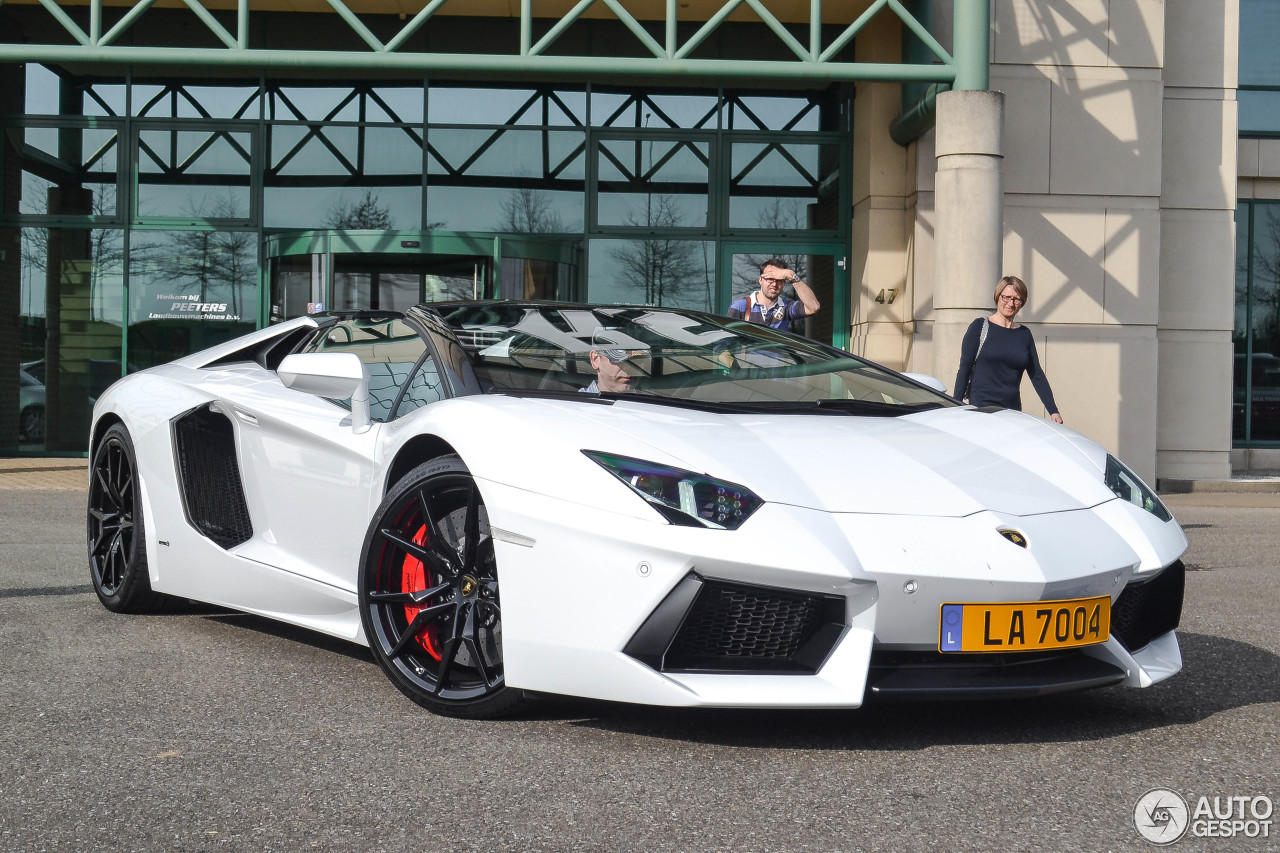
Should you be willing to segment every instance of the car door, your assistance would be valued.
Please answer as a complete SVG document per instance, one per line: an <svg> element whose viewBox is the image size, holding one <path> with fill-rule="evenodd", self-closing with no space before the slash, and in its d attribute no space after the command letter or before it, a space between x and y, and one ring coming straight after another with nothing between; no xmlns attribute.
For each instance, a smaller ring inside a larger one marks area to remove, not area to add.
<svg viewBox="0 0 1280 853"><path fill-rule="evenodd" d="M398 314L347 318L323 329L303 350L314 352L352 352L359 356L370 372L370 428L359 433L352 430L349 402L329 400L285 387L278 381L239 391L229 402L236 420L245 490L255 528L255 538L237 553L354 593L360 551L367 524L382 495L377 452L383 425L396 414L392 407L423 381L421 365L428 351L423 337Z"/></svg>

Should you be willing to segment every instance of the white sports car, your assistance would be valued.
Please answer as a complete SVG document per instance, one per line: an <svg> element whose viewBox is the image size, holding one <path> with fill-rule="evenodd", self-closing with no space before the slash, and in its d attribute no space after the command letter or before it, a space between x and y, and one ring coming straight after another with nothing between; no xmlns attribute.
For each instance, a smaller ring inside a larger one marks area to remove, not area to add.
<svg viewBox="0 0 1280 853"><path fill-rule="evenodd" d="M479 718L509 713L537 692L671 706L853 708L870 698L1021 697L1110 685L1147 686L1177 673L1186 537L1157 496L1121 462L1073 430L1018 412L964 406L932 387L936 380L899 374L839 350L739 320L673 309L470 301L292 320L123 379L96 400L91 432L88 548L93 586L108 609L137 612L187 598L271 617L366 645L398 689L433 712Z"/></svg>

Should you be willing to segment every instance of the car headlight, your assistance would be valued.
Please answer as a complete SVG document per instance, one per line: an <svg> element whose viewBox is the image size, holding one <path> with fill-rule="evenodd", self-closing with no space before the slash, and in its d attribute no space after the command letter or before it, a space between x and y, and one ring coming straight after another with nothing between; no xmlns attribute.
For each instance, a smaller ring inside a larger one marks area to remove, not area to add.
<svg viewBox="0 0 1280 853"><path fill-rule="evenodd" d="M1118 497L1151 513L1163 521L1169 521L1172 517L1169 511L1155 493L1130 469L1124 463L1108 453L1105 475L1105 483Z"/></svg>
<svg viewBox="0 0 1280 853"><path fill-rule="evenodd" d="M672 524L720 529L737 529L765 502L745 487L681 469L642 460L594 451L584 450L584 454L599 464L624 483Z"/></svg>

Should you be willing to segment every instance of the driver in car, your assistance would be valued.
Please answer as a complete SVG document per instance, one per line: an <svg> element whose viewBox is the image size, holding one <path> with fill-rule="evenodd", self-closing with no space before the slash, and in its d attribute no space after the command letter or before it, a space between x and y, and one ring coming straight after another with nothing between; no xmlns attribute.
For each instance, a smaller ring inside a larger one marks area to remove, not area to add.
<svg viewBox="0 0 1280 853"><path fill-rule="evenodd" d="M610 348L592 349L589 353L589 361L597 376L590 384L580 390L584 392L595 393L605 392L626 393L633 391L631 383L634 376L643 375L643 371L639 369L638 360L648 357L645 351Z"/></svg>
<svg viewBox="0 0 1280 853"><path fill-rule="evenodd" d="M607 340L607 335L602 334L603 330L598 330L593 335L592 347L589 353L589 361L592 369L596 371L596 379L580 391L591 393L609 392L614 393L629 393L634 390L631 384L633 378L648 374L643 361L647 361L650 355L647 350L622 348L614 346L607 346L611 341Z"/></svg>

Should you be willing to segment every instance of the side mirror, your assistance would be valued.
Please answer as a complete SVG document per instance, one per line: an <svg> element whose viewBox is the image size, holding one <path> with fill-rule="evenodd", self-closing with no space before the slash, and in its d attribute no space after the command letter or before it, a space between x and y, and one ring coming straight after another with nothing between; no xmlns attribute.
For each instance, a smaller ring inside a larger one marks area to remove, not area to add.
<svg viewBox="0 0 1280 853"><path fill-rule="evenodd" d="M931 375L916 373L904 373L903 375L915 381L941 393L946 394L947 392L946 386L939 380Z"/></svg>
<svg viewBox="0 0 1280 853"><path fill-rule="evenodd" d="M287 355L280 364L276 372L284 386L309 394L338 400L351 398L352 428L355 433L362 433L370 428L369 392L370 376L365 363L353 353L303 353Z"/></svg>

